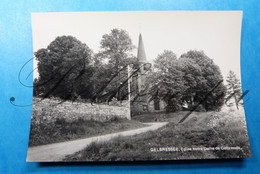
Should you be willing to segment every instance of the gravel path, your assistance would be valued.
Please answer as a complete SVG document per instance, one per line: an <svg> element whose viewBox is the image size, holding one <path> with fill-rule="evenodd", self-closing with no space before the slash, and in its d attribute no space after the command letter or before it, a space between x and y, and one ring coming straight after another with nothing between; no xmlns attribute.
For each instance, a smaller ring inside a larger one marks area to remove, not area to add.
<svg viewBox="0 0 260 174"><path fill-rule="evenodd" d="M28 148L27 157L27 162L39 162L62 161L62 160L65 156L73 154L83 149L87 146L93 142L109 141L113 138L120 136L130 136L146 132L155 130L167 124L169 122L157 122L155 123L144 123L149 125L151 125L150 126L142 128L114 133L104 135L95 137L87 138L76 140L64 142L45 145L30 147Z"/></svg>

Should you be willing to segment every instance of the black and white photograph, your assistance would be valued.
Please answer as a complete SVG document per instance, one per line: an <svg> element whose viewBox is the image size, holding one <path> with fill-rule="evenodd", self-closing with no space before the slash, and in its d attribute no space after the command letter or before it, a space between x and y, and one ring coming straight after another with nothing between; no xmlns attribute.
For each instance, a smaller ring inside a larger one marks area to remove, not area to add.
<svg viewBox="0 0 260 174"><path fill-rule="evenodd" d="M33 100L27 162L128 161L153 161L164 160L242 158L251 157L244 107L247 97L248 90L242 90L240 63L240 46L242 18L242 11L109 11L105 12L61 12L31 13L33 48Z"/></svg>

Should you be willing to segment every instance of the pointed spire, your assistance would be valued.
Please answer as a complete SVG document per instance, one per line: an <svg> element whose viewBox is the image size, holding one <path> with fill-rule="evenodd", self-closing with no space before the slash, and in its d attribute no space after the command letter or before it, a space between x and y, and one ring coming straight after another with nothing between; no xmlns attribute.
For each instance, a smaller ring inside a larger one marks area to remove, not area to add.
<svg viewBox="0 0 260 174"><path fill-rule="evenodd" d="M139 38L138 51L137 56L137 60L140 62L146 62L146 56L144 48L143 39L142 41L142 36L140 33Z"/></svg>

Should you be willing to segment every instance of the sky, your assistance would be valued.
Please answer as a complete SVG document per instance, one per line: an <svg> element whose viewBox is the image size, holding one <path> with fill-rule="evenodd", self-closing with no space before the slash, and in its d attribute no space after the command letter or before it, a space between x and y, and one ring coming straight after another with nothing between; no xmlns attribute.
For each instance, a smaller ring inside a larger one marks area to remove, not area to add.
<svg viewBox="0 0 260 174"><path fill-rule="evenodd" d="M75 37L82 42L87 44L96 54L100 49L100 42L103 34L108 34L113 28L117 28L126 30L132 40L133 44L137 47L139 34L142 34L147 59L152 62L157 56L165 50L172 50L178 57L190 50L203 50L206 55L214 60L214 61L220 68L224 79L227 75L229 70L233 70L240 80L240 44L242 17L242 11L131 11L119 12L72 12L32 13L33 51L34 52L42 48L46 48L57 36L70 35ZM34 78L38 78L38 72L34 71ZM37 62L34 60L34 68L37 68ZM137 55L137 48L132 54Z"/></svg>

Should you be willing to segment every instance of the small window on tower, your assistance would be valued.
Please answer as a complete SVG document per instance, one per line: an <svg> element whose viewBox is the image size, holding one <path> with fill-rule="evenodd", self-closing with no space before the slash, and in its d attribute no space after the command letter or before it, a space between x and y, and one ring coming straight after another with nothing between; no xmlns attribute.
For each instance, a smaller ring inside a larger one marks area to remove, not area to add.
<svg viewBox="0 0 260 174"><path fill-rule="evenodd" d="M147 105L143 105L143 111L148 111L148 106Z"/></svg>
<svg viewBox="0 0 260 174"><path fill-rule="evenodd" d="M151 68L151 64L150 63L147 63L143 64L143 66L145 71L149 71Z"/></svg>

